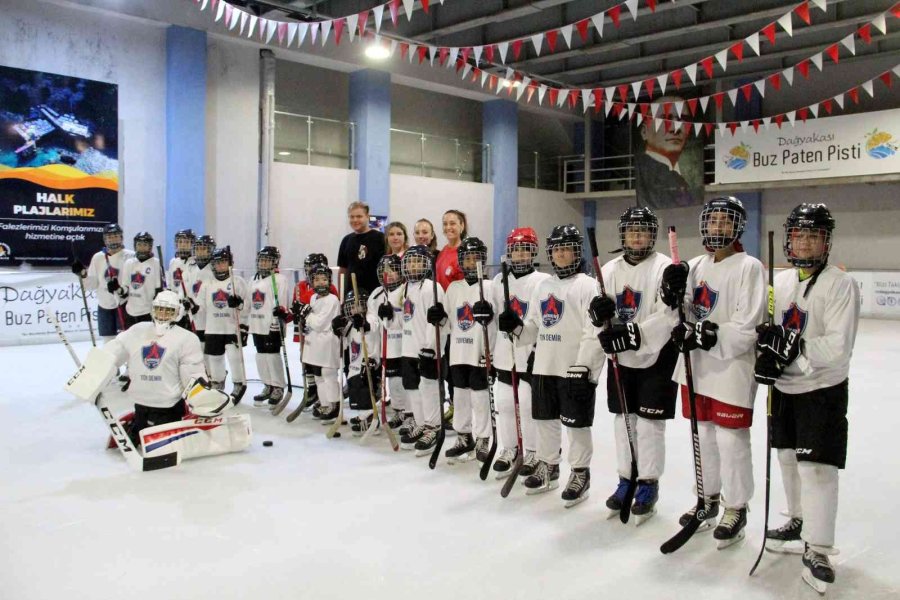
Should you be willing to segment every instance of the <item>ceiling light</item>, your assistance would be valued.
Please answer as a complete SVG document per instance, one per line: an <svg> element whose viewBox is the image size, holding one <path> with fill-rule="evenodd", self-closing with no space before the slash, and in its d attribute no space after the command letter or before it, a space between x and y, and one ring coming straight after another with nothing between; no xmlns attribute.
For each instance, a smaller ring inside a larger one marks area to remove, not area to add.
<svg viewBox="0 0 900 600"><path fill-rule="evenodd" d="M384 60L390 56L390 51L382 45L376 44L371 44L366 48L365 52L365 56L371 59L380 60Z"/></svg>
<svg viewBox="0 0 900 600"><path fill-rule="evenodd" d="M280 156L290 156L291 154L291 152L287 151L279 151L278 154Z"/></svg>

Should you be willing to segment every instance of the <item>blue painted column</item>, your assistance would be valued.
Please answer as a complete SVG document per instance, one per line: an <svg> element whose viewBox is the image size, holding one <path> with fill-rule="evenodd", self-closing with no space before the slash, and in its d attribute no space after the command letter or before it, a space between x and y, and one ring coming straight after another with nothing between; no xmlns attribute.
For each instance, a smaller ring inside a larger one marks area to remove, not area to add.
<svg viewBox="0 0 900 600"><path fill-rule="evenodd" d="M483 103L483 142L490 145L491 164L490 169L490 180L494 186L493 209L493 262L499 262L499 258L505 251L505 240L510 231L518 225L518 107L515 102L508 100L495 100Z"/></svg>
<svg viewBox="0 0 900 600"><path fill-rule="evenodd" d="M191 227L199 234L205 229L205 176L206 154L205 126L206 118L207 34L203 31L171 25L166 32L166 161L165 240L156 240L164 249L166 259L173 257L175 231Z"/></svg>
<svg viewBox="0 0 900 600"><path fill-rule="evenodd" d="M356 135L354 153L355 167L360 173L359 198L370 205L371 214L388 216L389 211L390 189L390 136L391 114L390 72L366 69L354 72L350 76L349 98L350 118L355 124Z"/></svg>

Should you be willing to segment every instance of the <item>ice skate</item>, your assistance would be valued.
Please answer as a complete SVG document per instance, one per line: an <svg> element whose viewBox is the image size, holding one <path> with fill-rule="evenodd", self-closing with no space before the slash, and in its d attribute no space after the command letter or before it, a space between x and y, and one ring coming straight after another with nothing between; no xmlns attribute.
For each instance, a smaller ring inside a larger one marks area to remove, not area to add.
<svg viewBox="0 0 900 600"><path fill-rule="evenodd" d="M390 415L388 419L388 426L392 429L397 429L401 427L404 423L404 416L402 411L395 410L391 410Z"/></svg>
<svg viewBox="0 0 900 600"><path fill-rule="evenodd" d="M329 405L322 405L320 412L320 421L322 425L329 425L334 423L340 415L340 410L339 403L333 403Z"/></svg>
<svg viewBox="0 0 900 600"><path fill-rule="evenodd" d="M413 450L417 442L424 433L425 427L421 425L414 425L413 428L401 436L401 449L408 450Z"/></svg>
<svg viewBox="0 0 900 600"><path fill-rule="evenodd" d="M561 496L565 503L565 508L570 508L579 504L589 498L590 480L590 468L579 468L577 469L572 469L568 483Z"/></svg>
<svg viewBox="0 0 900 600"><path fill-rule="evenodd" d="M377 428L379 426L373 422L375 422L373 413L369 413L366 417L361 418L359 417L355 417L350 420L351 429L353 437L362 437L368 429L373 426ZM378 434L376 430L373 434Z"/></svg>
<svg viewBox="0 0 900 600"><path fill-rule="evenodd" d="M259 394L253 396L254 406L264 406L268 400L272 392L272 386L265 384L262 390Z"/></svg>
<svg viewBox="0 0 900 600"><path fill-rule="evenodd" d="M233 404L235 405L239 404L242 398L245 393L247 388L246 383L242 382L234 382L233 389L231 395Z"/></svg>
<svg viewBox="0 0 900 600"><path fill-rule="evenodd" d="M744 539L747 520L747 514L748 510L745 506L740 508L726 508L719 524L715 529L713 535L718 542L717 549L722 550Z"/></svg>
<svg viewBox="0 0 900 600"><path fill-rule="evenodd" d="M273 408L279 404L284 398L284 388L272 387L270 395L268 399L268 405Z"/></svg>
<svg viewBox="0 0 900 600"><path fill-rule="evenodd" d="M716 494L705 499L705 506L707 517L705 521L698 527L697 532L705 531L710 529L716 525L716 518L719 513L720 495ZM689 522L695 518L696 512L696 504L679 518L679 523L682 527L686 526Z"/></svg>
<svg viewBox="0 0 900 600"><path fill-rule="evenodd" d="M512 472L512 468L518 455L518 448L504 448L501 451L499 456L493 465L493 469L498 480L504 479L510 476Z"/></svg>
<svg viewBox="0 0 900 600"><path fill-rule="evenodd" d="M639 526L651 518L656 514L656 504L658 500L658 480L639 480L632 507L631 512L634 517L635 526Z"/></svg>
<svg viewBox="0 0 900 600"><path fill-rule="evenodd" d="M490 438L478 438L476 442L475 455L478 462L483 463L488 459L488 456L490 444Z"/></svg>
<svg viewBox="0 0 900 600"><path fill-rule="evenodd" d="M397 432L402 436L406 435L413 431L416 427L416 422L414 417L412 413L406 413L404 416L402 426L401 424Z"/></svg>
<svg viewBox="0 0 900 600"><path fill-rule="evenodd" d="M776 529L771 529L766 532L766 540L765 547L767 551L778 553L793 554L804 554L805 549L805 545L801 538L803 520L796 518L790 518L784 525Z"/></svg>
<svg viewBox="0 0 900 600"><path fill-rule="evenodd" d="M543 493L555 489L559 486L559 465L550 465L543 461L538 461L533 473L524 480L524 484L527 489L526 494L533 495Z"/></svg>
<svg viewBox="0 0 900 600"><path fill-rule="evenodd" d="M606 507L610 510L606 518L610 519L619 517L623 505L630 481L629 479L620 477L617 487L613 494L606 500Z"/></svg>
<svg viewBox="0 0 900 600"><path fill-rule="evenodd" d="M421 436L415 443L414 447L416 452L416 457L420 457L430 455L437 441L438 427L425 426Z"/></svg>
<svg viewBox="0 0 900 600"><path fill-rule="evenodd" d="M535 451L526 449L525 452L522 466L519 473L522 480L523 485L526 478L533 474L538 462Z"/></svg>
<svg viewBox="0 0 900 600"><path fill-rule="evenodd" d="M815 550L807 544L802 558L803 568L802 577L805 582L822 596L826 593L828 585L834 582L835 578L834 570L827 556Z"/></svg>
<svg viewBox="0 0 900 600"><path fill-rule="evenodd" d="M458 433L455 445L445 451L445 456L448 460L448 464L453 464L469 462L475 458L474 452L476 445L471 433Z"/></svg>

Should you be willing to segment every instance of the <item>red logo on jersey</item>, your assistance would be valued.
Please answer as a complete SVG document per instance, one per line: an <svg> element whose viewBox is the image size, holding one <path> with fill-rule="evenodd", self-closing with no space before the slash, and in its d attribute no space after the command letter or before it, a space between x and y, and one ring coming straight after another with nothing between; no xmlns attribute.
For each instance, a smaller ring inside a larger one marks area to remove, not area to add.
<svg viewBox="0 0 900 600"><path fill-rule="evenodd" d="M551 293L546 300L540 301L543 326L548 328L554 326L561 320L564 309L564 302Z"/></svg>
<svg viewBox="0 0 900 600"><path fill-rule="evenodd" d="M192 288L192 294L195 296L199 293L202 283L199 279L193 283Z"/></svg>
<svg viewBox="0 0 900 600"><path fill-rule="evenodd" d="M457 308L457 319L460 330L466 331L474 325L474 316L472 306L467 302Z"/></svg>
<svg viewBox="0 0 900 600"><path fill-rule="evenodd" d="M183 273L181 268L176 268L173 273L173 279L175 284L179 286L182 283L183 279Z"/></svg>
<svg viewBox="0 0 900 600"><path fill-rule="evenodd" d="M620 321L624 323L632 321L635 317L640 308L642 297L642 292L633 290L629 286L625 286L621 294L616 294L616 309Z"/></svg>
<svg viewBox="0 0 900 600"><path fill-rule="evenodd" d="M150 370L157 368L161 362L166 350L155 342L154 342L147 346L142 347L141 351L143 364Z"/></svg>
<svg viewBox="0 0 900 600"><path fill-rule="evenodd" d="M710 287L705 281L701 281L700 285L694 289L692 308L693 314L698 320L702 320L708 317L713 311L717 303L719 293Z"/></svg>
<svg viewBox="0 0 900 600"><path fill-rule="evenodd" d="M793 330L800 334L802 334L805 328L808 313L799 308L796 303L792 302L789 308L782 313L782 325L787 329Z"/></svg>
<svg viewBox="0 0 900 600"><path fill-rule="evenodd" d="M219 309L224 309L227 305L228 298L228 294L225 290L219 289L212 293L212 301L214 306Z"/></svg>
<svg viewBox="0 0 900 600"><path fill-rule="evenodd" d="M145 280L145 275L139 272L135 272L131 274L131 287L136 290L140 288L144 284Z"/></svg>
<svg viewBox="0 0 900 600"><path fill-rule="evenodd" d="M516 313L523 321L527 313L529 303L521 300L516 296L512 296L510 299L510 309Z"/></svg>
<svg viewBox="0 0 900 600"><path fill-rule="evenodd" d="M404 300L403 307L403 320L408 323L413 317L415 309L415 305L408 298Z"/></svg>
<svg viewBox="0 0 900 600"><path fill-rule="evenodd" d="M354 340L355 341L351 341L350 348L350 361L353 362L359 357L360 353L360 343Z"/></svg>
<svg viewBox="0 0 900 600"><path fill-rule="evenodd" d="M251 299L253 308L258 310L262 308L265 301L265 294L260 290L254 290Z"/></svg>

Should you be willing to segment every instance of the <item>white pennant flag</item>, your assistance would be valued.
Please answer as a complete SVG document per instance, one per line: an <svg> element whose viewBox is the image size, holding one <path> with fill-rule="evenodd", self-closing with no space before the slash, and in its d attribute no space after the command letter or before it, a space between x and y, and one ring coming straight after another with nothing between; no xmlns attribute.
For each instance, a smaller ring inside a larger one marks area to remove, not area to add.
<svg viewBox="0 0 900 600"><path fill-rule="evenodd" d="M856 55L855 49L855 45L854 34L850 34L840 41L850 52L852 55Z"/></svg>
<svg viewBox="0 0 900 600"><path fill-rule="evenodd" d="M272 39L277 30L278 23L273 20L268 20L266 24L266 38L265 43L268 44Z"/></svg>
<svg viewBox="0 0 900 600"><path fill-rule="evenodd" d="M207 5L209 0L203 0L200 8L201 12L204 11Z"/></svg>
<svg viewBox="0 0 900 600"><path fill-rule="evenodd" d="M535 35L531 36L531 41L535 49L536 55L540 55L542 46L542 42L544 37L543 32Z"/></svg>
<svg viewBox="0 0 900 600"><path fill-rule="evenodd" d="M514 79L514 72L512 68L507 67L506 71L505 78L511 81L515 80Z"/></svg>
<svg viewBox="0 0 900 600"><path fill-rule="evenodd" d="M571 49L571 42L573 30L573 25L570 24L565 26L560 29L562 35L567 45L567 47Z"/></svg>
<svg viewBox="0 0 900 600"><path fill-rule="evenodd" d="M355 37L357 28L359 23L359 14L354 14L346 17L347 28L347 32L349 37L350 42L353 42Z"/></svg>
<svg viewBox="0 0 900 600"><path fill-rule="evenodd" d="M819 52L811 57L811 61L817 68L821 72L823 68L823 53Z"/></svg>
<svg viewBox="0 0 900 600"><path fill-rule="evenodd" d="M545 84L541 84L538 89L538 93L539 105L541 105L543 101L544 97L545 94L548 88Z"/></svg>
<svg viewBox="0 0 900 600"><path fill-rule="evenodd" d="M674 104L678 117L681 118L683 113L684 101L675 101Z"/></svg>
<svg viewBox="0 0 900 600"><path fill-rule="evenodd" d="M219 6L216 10L216 18L215 22L218 23L219 21L225 13L225 4L224 0L221 2L219 2Z"/></svg>
<svg viewBox="0 0 900 600"><path fill-rule="evenodd" d="M434 46L428 46L428 49L430 64L433 68L435 58L437 57L438 53L438 48Z"/></svg>
<svg viewBox="0 0 900 600"><path fill-rule="evenodd" d="M501 78L498 82L495 92L496 95L499 95L500 91L510 86L511 84L508 79Z"/></svg>
<svg viewBox="0 0 900 600"><path fill-rule="evenodd" d="M777 22L788 35L792 37L792 11L779 18Z"/></svg>
<svg viewBox="0 0 900 600"><path fill-rule="evenodd" d="M605 117L607 117L608 118L612 107L611 103L607 102L605 103L604 104L604 111Z"/></svg>
<svg viewBox="0 0 900 600"><path fill-rule="evenodd" d="M841 109L844 109L844 94L842 93L835 96L834 95L834 99Z"/></svg>
<svg viewBox="0 0 900 600"><path fill-rule="evenodd" d="M763 123L766 130L768 130L771 122L771 117L765 117L761 120L763 120Z"/></svg>
<svg viewBox="0 0 900 600"><path fill-rule="evenodd" d="M701 109L701 113L705 113L707 109L709 98L709 96L703 96L699 98L699 101Z"/></svg>
<svg viewBox="0 0 900 600"><path fill-rule="evenodd" d="M811 113L812 113L815 118L818 118L818 111L819 105L820 104L816 103L808 107Z"/></svg>
<svg viewBox="0 0 900 600"><path fill-rule="evenodd" d="M664 73L658 76L657 79L661 94L665 94L665 91L668 80L668 73Z"/></svg>
<svg viewBox="0 0 900 600"><path fill-rule="evenodd" d="M250 16L249 25L248 38L252 37L258 18L257 16L253 15Z"/></svg>
<svg viewBox="0 0 900 600"><path fill-rule="evenodd" d="M475 59L475 61L476 65L480 63L483 50L483 46L476 46L474 47L473 48L473 52Z"/></svg>
<svg viewBox="0 0 900 600"><path fill-rule="evenodd" d="M699 136L704 123L699 122L696 122L693 124L694 128L694 133L695 137Z"/></svg>
<svg viewBox="0 0 900 600"><path fill-rule="evenodd" d="M653 122L655 130L656 131L658 132L662 123L663 122L659 119L653 119Z"/></svg>
<svg viewBox="0 0 900 600"><path fill-rule="evenodd" d="M760 97L764 98L765 94L765 79L762 79L755 81L754 84L760 95Z"/></svg>
<svg viewBox="0 0 900 600"><path fill-rule="evenodd" d="M298 27L298 23L289 23L287 28L288 34L287 43L287 47L291 46L295 37L297 33Z"/></svg>
<svg viewBox="0 0 900 600"><path fill-rule="evenodd" d="M633 19L636 21L637 17L637 10L638 0L626 0L625 4Z"/></svg>
<svg viewBox="0 0 900 600"><path fill-rule="evenodd" d="M487 79L488 75L487 71L482 71L481 74L481 87L483 88Z"/></svg>
<svg viewBox="0 0 900 600"><path fill-rule="evenodd" d="M826 12L826 4L827 0L811 0L811 2L821 10Z"/></svg>
<svg viewBox="0 0 900 600"><path fill-rule="evenodd" d="M692 83L692 84L696 84L697 63L693 63L683 68L688 75Z"/></svg>
<svg viewBox="0 0 900 600"><path fill-rule="evenodd" d="M868 93L870 97L874 97L873 82L872 80L868 80L862 84L863 89Z"/></svg>
<svg viewBox="0 0 900 600"><path fill-rule="evenodd" d="M601 39L603 35L603 28L605 20L605 12L601 12L592 16L591 20Z"/></svg>
<svg viewBox="0 0 900 600"><path fill-rule="evenodd" d="M641 113L637 113L636 120L636 126L639 127L643 121L643 116Z"/></svg>
<svg viewBox="0 0 900 600"><path fill-rule="evenodd" d="M793 77L794 73L793 70L793 66L782 71L782 75L789 85L793 85Z"/></svg>
<svg viewBox="0 0 900 600"><path fill-rule="evenodd" d="M631 86L635 100L639 99L642 82L639 80L634 82L633 83L632 81Z"/></svg>
<svg viewBox="0 0 900 600"><path fill-rule="evenodd" d="M741 121L740 120L740 125L742 132L746 133L748 124L749 124L749 121L745 120Z"/></svg>
<svg viewBox="0 0 900 600"><path fill-rule="evenodd" d="M871 22L874 27L879 30L882 34L886 34L886 18L884 14L881 14L874 18Z"/></svg>
<svg viewBox="0 0 900 600"><path fill-rule="evenodd" d="M651 113L655 118L659 115L660 107L661 109L661 104L657 103L650 103Z"/></svg>
<svg viewBox="0 0 900 600"><path fill-rule="evenodd" d="M240 12L240 16L239 35L243 35L246 25L249 19L249 14L242 11L238 11Z"/></svg>
<svg viewBox="0 0 900 600"><path fill-rule="evenodd" d="M727 68L727 58L728 50L727 48L715 54L715 57L717 61L721 66L724 72Z"/></svg>
<svg viewBox="0 0 900 600"><path fill-rule="evenodd" d="M624 120L626 117L627 113L625 110L621 110L618 116L620 121Z"/></svg>
<svg viewBox="0 0 900 600"><path fill-rule="evenodd" d="M459 52L459 48L451 48L448 57L446 64L446 68L450 68L455 66Z"/></svg>
<svg viewBox="0 0 900 600"><path fill-rule="evenodd" d="M613 96L615 92L615 88L613 86L609 86L605 88L605 96L607 107L613 102Z"/></svg>
<svg viewBox="0 0 900 600"><path fill-rule="evenodd" d="M532 80L528 77L524 77L522 82L520 83L517 94L517 101L520 100L524 92L525 92Z"/></svg>
<svg viewBox="0 0 900 600"><path fill-rule="evenodd" d="M384 5L378 5L372 9L374 18L376 33L380 33L380 29L383 16Z"/></svg>
<svg viewBox="0 0 900 600"><path fill-rule="evenodd" d="M322 22L320 26L322 35L322 45L325 46L331 30L332 28L332 21L328 20Z"/></svg>
<svg viewBox="0 0 900 600"><path fill-rule="evenodd" d="M467 62L464 67L463 70L462 74L461 79L465 79L472 69L472 65Z"/></svg>
<svg viewBox="0 0 900 600"><path fill-rule="evenodd" d="M737 96L738 90L736 87L735 89L729 90L727 94L732 104L732 106L736 106L737 102Z"/></svg>
<svg viewBox="0 0 900 600"><path fill-rule="evenodd" d="M899 65L892 68L892 72L897 76L900 77L900 65Z"/></svg>
<svg viewBox="0 0 900 600"><path fill-rule="evenodd" d="M411 20L411 16L413 11L415 0L403 0L403 5L408 21Z"/></svg>
<svg viewBox="0 0 900 600"><path fill-rule="evenodd" d="M628 117L631 118L632 117L634 113L636 108L636 104L634 103L626 103L628 113Z"/></svg>
<svg viewBox="0 0 900 600"><path fill-rule="evenodd" d="M757 32L744 39L748 46L750 46L754 53L758 56L760 55L760 43L759 32Z"/></svg>
<svg viewBox="0 0 900 600"><path fill-rule="evenodd" d="M234 9L232 12L231 22L229 24L228 29L232 31L240 20L241 11Z"/></svg>
<svg viewBox="0 0 900 600"><path fill-rule="evenodd" d="M557 106L561 108L564 104L569 94L569 89L560 89L560 93L558 95Z"/></svg>
<svg viewBox="0 0 900 600"><path fill-rule="evenodd" d="M502 42L497 44L498 49L500 53L501 63L505 64L508 50L509 44L508 42Z"/></svg>
<svg viewBox="0 0 900 600"><path fill-rule="evenodd" d="M720 137L724 137L725 133L726 125L725 123L719 123L717 126Z"/></svg>
<svg viewBox="0 0 900 600"><path fill-rule="evenodd" d="M391 57L393 57L398 47L399 43L396 39L392 39L391 41L390 48L390 53Z"/></svg>
<svg viewBox="0 0 900 600"><path fill-rule="evenodd" d="M304 22L298 23L298 47L302 45L307 34L309 29L309 24Z"/></svg>
<svg viewBox="0 0 900 600"><path fill-rule="evenodd" d="M796 116L796 111L791 111L787 113L786 114L786 115L791 125L793 126L795 122Z"/></svg>

